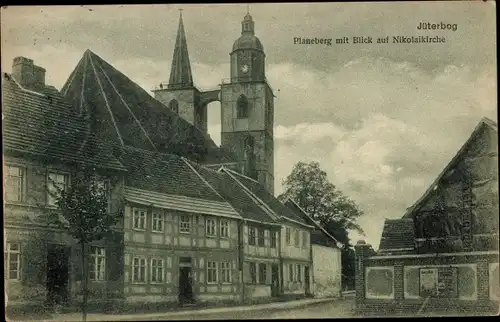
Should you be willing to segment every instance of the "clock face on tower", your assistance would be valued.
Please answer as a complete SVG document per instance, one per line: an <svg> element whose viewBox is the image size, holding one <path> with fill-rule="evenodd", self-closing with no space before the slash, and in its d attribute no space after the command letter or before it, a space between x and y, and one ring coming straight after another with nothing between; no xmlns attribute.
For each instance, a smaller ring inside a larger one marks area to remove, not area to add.
<svg viewBox="0 0 500 322"><path fill-rule="evenodd" d="M241 70L243 73L247 73L249 70L249 68L247 64L243 64L245 65L242 65Z"/></svg>

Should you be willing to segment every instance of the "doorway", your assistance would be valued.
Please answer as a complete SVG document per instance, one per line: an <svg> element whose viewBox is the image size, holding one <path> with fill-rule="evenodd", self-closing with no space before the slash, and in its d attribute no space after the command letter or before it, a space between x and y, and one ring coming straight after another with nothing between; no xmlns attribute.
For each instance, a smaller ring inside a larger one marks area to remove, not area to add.
<svg viewBox="0 0 500 322"><path fill-rule="evenodd" d="M275 297L279 296L280 292L279 273L279 265L277 264L272 264L271 269L271 294L274 298Z"/></svg>
<svg viewBox="0 0 500 322"><path fill-rule="evenodd" d="M180 257L179 278L179 300L180 304L188 304L194 302L193 294L192 279L192 275L191 258L187 257Z"/></svg>
<svg viewBox="0 0 500 322"><path fill-rule="evenodd" d="M53 244L49 244L47 252L47 274L46 279L47 301L52 304L62 304L68 300L69 294L69 263L70 249L68 246Z"/></svg>
<svg viewBox="0 0 500 322"><path fill-rule="evenodd" d="M304 277L305 295L309 295L311 294L310 289L310 279L309 266L305 266L304 269Z"/></svg>

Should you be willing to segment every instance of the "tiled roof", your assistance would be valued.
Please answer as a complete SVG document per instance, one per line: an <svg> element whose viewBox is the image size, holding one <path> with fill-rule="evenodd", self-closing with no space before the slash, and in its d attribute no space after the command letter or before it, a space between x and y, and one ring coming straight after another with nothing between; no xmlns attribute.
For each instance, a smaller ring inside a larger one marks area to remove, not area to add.
<svg viewBox="0 0 500 322"><path fill-rule="evenodd" d="M50 162L84 163L103 168L125 170L119 161L112 155L110 147L90 133L85 120L74 113L69 105L54 87L46 86L44 93L35 92L22 88L10 75L2 73L2 107L4 119L3 124L3 149L11 152L36 157L41 157Z"/></svg>
<svg viewBox="0 0 500 322"><path fill-rule="evenodd" d="M231 174L233 178L244 186L251 191L251 193L263 202L278 216L286 218L302 224L308 225L307 224L303 217L295 214L276 198L272 195L258 182L239 173L224 168L224 170Z"/></svg>
<svg viewBox="0 0 500 322"><path fill-rule="evenodd" d="M311 243L319 244L323 245L327 244L332 245L336 245L338 241L330 234L317 222L312 218L291 199L287 199L284 204L288 208L297 216L302 217L306 223L315 227L315 230L311 232Z"/></svg>
<svg viewBox="0 0 500 322"><path fill-rule="evenodd" d="M226 173L213 170L191 163L202 177L228 202L236 209L243 218L266 223L276 223L249 194L245 192L241 186L236 182Z"/></svg>
<svg viewBox="0 0 500 322"><path fill-rule="evenodd" d="M88 49L60 91L72 105L76 111L89 114L93 122L94 132L121 145L130 145L138 148L175 154L187 157L194 160L203 161L207 154L207 149L213 150L215 145L211 139L200 130L170 110L122 73Z"/></svg>
<svg viewBox="0 0 500 322"><path fill-rule="evenodd" d="M391 253L410 252L415 249L414 240L414 224L412 219L386 219L384 225L383 231L379 247L379 252L389 252Z"/></svg>
<svg viewBox="0 0 500 322"><path fill-rule="evenodd" d="M215 201L224 201L210 186L206 184L194 170L179 156L138 149L133 147L123 146L120 159L129 172L126 177L125 185L130 187L167 194L184 196Z"/></svg>
<svg viewBox="0 0 500 322"><path fill-rule="evenodd" d="M223 201L214 201L183 196L175 195L169 195L151 191L128 187L125 187L125 199L130 202L141 205L150 206L161 209L175 210L193 213L228 217L242 219L238 212L227 202Z"/></svg>

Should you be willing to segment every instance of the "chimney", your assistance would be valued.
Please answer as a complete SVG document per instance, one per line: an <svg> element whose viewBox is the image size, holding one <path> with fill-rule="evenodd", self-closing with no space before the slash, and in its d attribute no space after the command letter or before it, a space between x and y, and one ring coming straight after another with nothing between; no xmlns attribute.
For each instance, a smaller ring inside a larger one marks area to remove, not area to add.
<svg viewBox="0 0 500 322"><path fill-rule="evenodd" d="M45 75L46 71L44 68L34 65L33 60L23 57L17 57L13 59L12 72L12 76L23 88L39 92L43 91L45 88Z"/></svg>

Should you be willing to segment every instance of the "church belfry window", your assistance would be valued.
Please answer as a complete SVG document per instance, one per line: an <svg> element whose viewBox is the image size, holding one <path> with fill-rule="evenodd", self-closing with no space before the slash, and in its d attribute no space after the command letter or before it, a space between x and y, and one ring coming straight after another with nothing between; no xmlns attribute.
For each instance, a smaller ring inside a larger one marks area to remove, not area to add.
<svg viewBox="0 0 500 322"><path fill-rule="evenodd" d="M175 99L174 99L169 102L169 107L173 113L178 114L178 108L179 110L178 101Z"/></svg>
<svg viewBox="0 0 500 322"><path fill-rule="evenodd" d="M237 103L237 118L240 119L248 118L248 99L243 95L242 95L238 98Z"/></svg>

